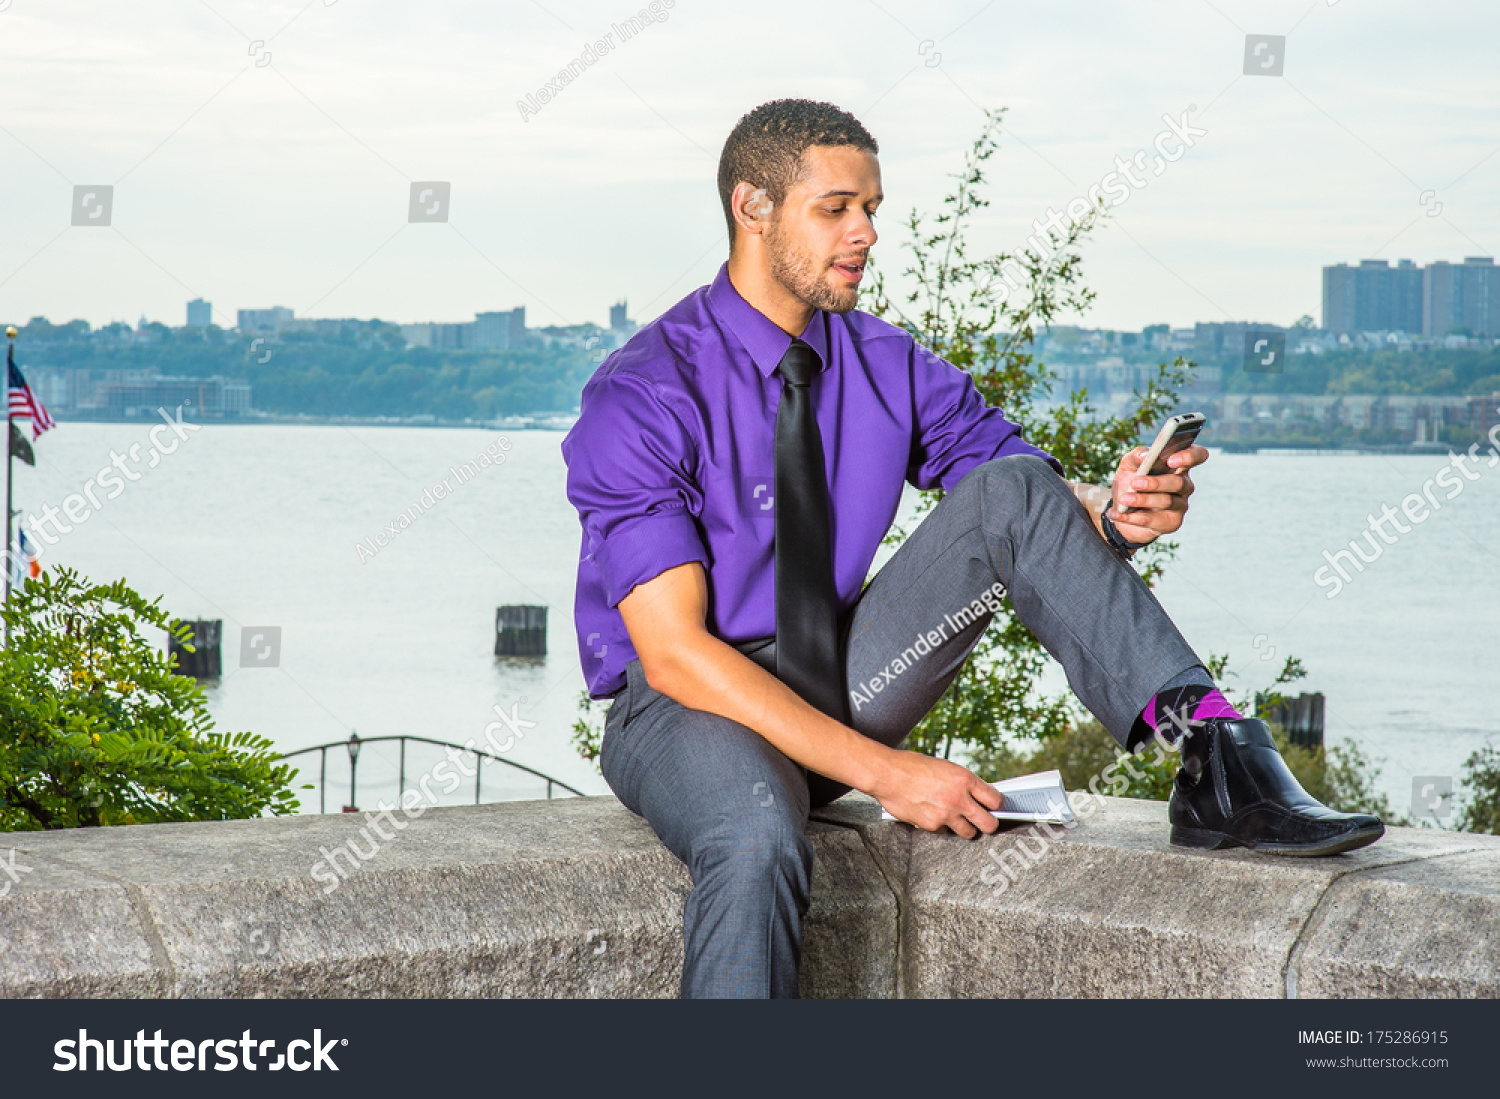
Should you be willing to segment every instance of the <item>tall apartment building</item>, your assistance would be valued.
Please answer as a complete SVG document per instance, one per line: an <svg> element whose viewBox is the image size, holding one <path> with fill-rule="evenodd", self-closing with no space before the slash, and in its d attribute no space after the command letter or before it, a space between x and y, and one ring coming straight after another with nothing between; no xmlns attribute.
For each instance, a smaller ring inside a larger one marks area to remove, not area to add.
<svg viewBox="0 0 1500 1099"><path fill-rule="evenodd" d="M200 327L205 328L210 326L212 322L212 304L199 298L187 303L187 315L186 324L190 327Z"/></svg>
<svg viewBox="0 0 1500 1099"><path fill-rule="evenodd" d="M403 335L410 347L425 347L437 350L454 349L470 349L485 350L518 348L524 346L526 338L525 306L521 306L511 310L479 313L473 322L428 322L400 325Z"/></svg>
<svg viewBox="0 0 1500 1099"><path fill-rule="evenodd" d="M431 347L435 325L431 323L401 324L401 331L408 347Z"/></svg>
<svg viewBox="0 0 1500 1099"><path fill-rule="evenodd" d="M526 306L517 306L491 313L475 313L473 321L450 323L439 321L426 321L421 324L401 324L401 333L410 348L431 348L435 351L500 351L526 345Z"/></svg>
<svg viewBox="0 0 1500 1099"><path fill-rule="evenodd" d="M1344 263L1323 267L1322 303L1323 329L1336 333L1390 331L1413 333L1424 332L1424 271L1410 260L1400 260L1393 268L1387 260L1362 260L1356 268Z"/></svg>
<svg viewBox="0 0 1500 1099"><path fill-rule="evenodd" d="M265 330L278 331L293 319L293 310L280 306L267 309L242 309L237 311L237 327L242 332Z"/></svg>
<svg viewBox="0 0 1500 1099"><path fill-rule="evenodd" d="M1478 337L1500 337L1500 270L1492 257L1465 257L1461 265L1438 260L1424 270L1424 335L1442 337L1457 329Z"/></svg>
<svg viewBox="0 0 1500 1099"><path fill-rule="evenodd" d="M512 310L478 313L473 326L473 347L480 349L505 349L522 346L525 339L525 307L521 306Z"/></svg>

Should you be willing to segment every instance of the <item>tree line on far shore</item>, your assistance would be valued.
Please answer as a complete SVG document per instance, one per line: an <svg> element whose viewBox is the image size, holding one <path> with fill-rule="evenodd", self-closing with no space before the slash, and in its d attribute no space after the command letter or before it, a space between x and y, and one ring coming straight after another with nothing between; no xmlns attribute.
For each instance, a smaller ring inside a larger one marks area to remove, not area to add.
<svg viewBox="0 0 1500 1099"><path fill-rule="evenodd" d="M531 347L489 351L407 347L399 326L378 320L345 322L333 333L289 332L260 338L214 326L204 329L148 324L141 333L119 324L92 331L83 320L55 326L43 318L35 318L21 330L20 353L23 366L108 372L151 370L169 376L233 378L251 383L253 407L262 412L324 416L407 416L424 414L446 419L477 419L575 407L583 385L596 367L597 352L534 338ZM1225 391L1320 395L1486 395L1500 392L1500 347L1487 349L1361 350L1289 356L1283 374L1250 374L1232 369L1224 379Z"/></svg>
<svg viewBox="0 0 1500 1099"><path fill-rule="evenodd" d="M90 332L83 322L55 326L38 317L23 329L17 346L18 360L29 373L42 369L91 371L96 379L108 372L155 372L164 376L229 378L252 385L252 406L258 411L289 415L340 416L408 416L426 414L445 419L489 419L506 415L575 408L584 383L595 368L597 353L578 346L536 344L513 350L435 349L405 346L398 327L373 320L335 339L308 338L305 333L253 336L217 329L170 329L160 324L146 326L145 339L123 327Z"/></svg>

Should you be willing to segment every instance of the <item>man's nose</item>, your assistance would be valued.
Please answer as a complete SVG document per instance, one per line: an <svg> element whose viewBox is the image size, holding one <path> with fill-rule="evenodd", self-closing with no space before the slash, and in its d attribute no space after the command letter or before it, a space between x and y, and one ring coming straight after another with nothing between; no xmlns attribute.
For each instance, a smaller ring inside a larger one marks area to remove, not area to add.
<svg viewBox="0 0 1500 1099"><path fill-rule="evenodd" d="M872 247L878 238L873 222L868 215L861 215L857 224L851 231L847 239L850 245L866 248Z"/></svg>

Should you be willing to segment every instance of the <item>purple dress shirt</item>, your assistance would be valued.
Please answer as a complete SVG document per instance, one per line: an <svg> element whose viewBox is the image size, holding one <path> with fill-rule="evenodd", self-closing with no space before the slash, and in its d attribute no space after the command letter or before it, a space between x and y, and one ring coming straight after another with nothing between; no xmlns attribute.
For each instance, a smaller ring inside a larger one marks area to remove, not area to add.
<svg viewBox="0 0 1500 1099"><path fill-rule="evenodd" d="M583 389L580 418L563 443L568 497L579 512L583 532L575 602L575 621L586 683L593 698L609 696L624 686L624 668L636 655L616 605L634 588L673 567L699 561L707 572L709 632L730 643L774 637L774 426L783 382L775 370L792 339L739 295L724 265L711 285L696 290L641 330L603 363ZM983 403L969 375L917 344L908 332L865 313L830 314L819 310L801 335L824 364L810 386L823 444L829 491L834 574L842 614L853 608L901 499L903 484L950 489L976 465L1011 453L1047 456L1021 438L1017 426Z"/></svg>

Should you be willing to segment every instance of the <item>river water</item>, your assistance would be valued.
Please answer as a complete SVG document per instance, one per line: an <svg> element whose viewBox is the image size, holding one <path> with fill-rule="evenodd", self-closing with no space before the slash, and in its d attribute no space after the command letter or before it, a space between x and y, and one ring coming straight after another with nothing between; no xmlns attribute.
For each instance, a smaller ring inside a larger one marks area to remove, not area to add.
<svg viewBox="0 0 1500 1099"><path fill-rule="evenodd" d="M219 729L261 732L285 751L348 738L414 734L447 741L479 740L500 711L536 726L493 730L507 757L591 793L606 792L603 780L568 744L583 684L570 623L579 528L566 498L560 432L509 431L506 458L459 485L451 468L475 459L501 437L493 431L454 428L207 425L147 469L148 425L67 423L37 442L38 469L17 465L16 508L31 514L80 490L112 457L140 445L130 480L45 553L43 565L68 564L99 580L122 577L180 617L224 620L224 676L207 693ZM1363 536L1369 514L1422 489L1447 461L1435 456L1217 455L1199 472L1191 517L1158 595L1199 653L1229 653L1233 689L1265 686L1288 654L1300 657L1310 672L1305 688L1326 693L1329 742L1352 740L1381 767L1380 787L1406 812L1414 776L1454 776L1474 748L1500 741L1500 668L1493 624L1500 620L1500 472L1481 460L1454 499L1435 489L1442 506L1396 538L1334 597L1314 580L1324 556ZM542 661L500 660L492 655L495 607L515 603L548 605L550 654ZM361 751L358 799L363 807L396 795L397 746L371 743ZM482 778L482 799L542 796L541 781L492 765ZM241 666L242 629L269 636L280 628L276 666ZM369 551L373 539L445 477L455 489ZM330 752L327 805L333 811L348 798L348 756ZM407 762L409 782L441 758L437 751L412 747ZM472 778L441 801L474 801ZM302 763L315 780L317 756Z"/></svg>

